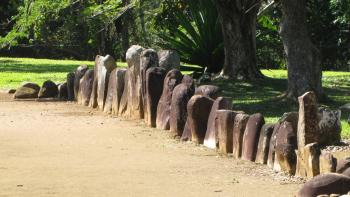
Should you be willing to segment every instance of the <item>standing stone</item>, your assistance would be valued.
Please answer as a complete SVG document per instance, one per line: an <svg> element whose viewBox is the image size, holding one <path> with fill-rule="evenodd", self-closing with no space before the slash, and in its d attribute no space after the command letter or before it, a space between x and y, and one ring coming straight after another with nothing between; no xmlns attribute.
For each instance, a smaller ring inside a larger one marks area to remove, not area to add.
<svg viewBox="0 0 350 197"><path fill-rule="evenodd" d="M189 122L189 118L187 114L187 118L184 128L182 135L180 139L183 141L191 141L192 139L192 133Z"/></svg>
<svg viewBox="0 0 350 197"><path fill-rule="evenodd" d="M71 72L67 74L67 89L68 99L69 101L73 101L74 99L74 88L75 74L72 72Z"/></svg>
<svg viewBox="0 0 350 197"><path fill-rule="evenodd" d="M162 94L163 88L162 84L163 84L166 72L166 70L162 68L158 67L152 67L147 70L146 75L146 81L145 100L144 105L145 107L144 112L145 121L148 126L152 127L156 127L157 110L158 104Z"/></svg>
<svg viewBox="0 0 350 197"><path fill-rule="evenodd" d="M124 80L124 88L120 102L119 106L119 110L117 115L125 118L129 118L130 116L130 114L128 108L128 100L130 92L129 89L129 73L130 73L128 68L125 73Z"/></svg>
<svg viewBox="0 0 350 197"><path fill-rule="evenodd" d="M204 140L206 129L207 131L207 124L210 112L210 110L212 106L214 101L210 98L204 96L198 95L194 95L189 101L187 106L188 116L188 123L191 131L192 137L192 141L198 144L202 144Z"/></svg>
<svg viewBox="0 0 350 197"><path fill-rule="evenodd" d="M312 144L308 144L304 147L296 151L297 155L296 175L300 177L311 178L316 176L320 173L319 164L320 149L318 144L316 143L310 143Z"/></svg>
<svg viewBox="0 0 350 197"><path fill-rule="evenodd" d="M342 131L341 124L341 111L339 110L332 110L325 108L321 107L323 108L319 108L319 114L320 120L318 124L319 129L320 133L320 144L325 146L328 145L332 145L340 143L341 137L341 129Z"/></svg>
<svg viewBox="0 0 350 197"><path fill-rule="evenodd" d="M90 70L86 71L83 77L80 81L79 89L78 93L78 97L77 99L79 104L83 105L84 106L88 106L90 102L90 98L92 93L94 78L94 70L92 69L88 69Z"/></svg>
<svg viewBox="0 0 350 197"><path fill-rule="evenodd" d="M220 91L219 87L212 85L203 85L196 88L195 93L195 95L200 95L208 97L213 99L217 99L219 97Z"/></svg>
<svg viewBox="0 0 350 197"><path fill-rule="evenodd" d="M264 117L260 114L255 114L251 116L250 117L247 123L243 138L242 155L242 159L245 160L251 161L255 161L257 150L258 142L260 134L260 131L265 122Z"/></svg>
<svg viewBox="0 0 350 197"><path fill-rule="evenodd" d="M336 158L334 158L332 154L327 152L322 152L319 159L320 169L320 174L322 174L331 173L336 171L337 162Z"/></svg>
<svg viewBox="0 0 350 197"><path fill-rule="evenodd" d="M338 194L347 194L350 189L350 177L345 176L340 174L330 173L329 174L325 174L317 176L310 180L306 182L302 188L300 189L298 193L298 197L312 197L327 194L325 195Z"/></svg>
<svg viewBox="0 0 350 197"><path fill-rule="evenodd" d="M52 98L57 97L58 93L58 88L56 84L50 80L48 80L44 82L39 92L38 97L39 98Z"/></svg>
<svg viewBox="0 0 350 197"><path fill-rule="evenodd" d="M272 168L276 171L282 171L287 172L291 175L295 175L296 163L296 155L295 151L297 148L297 142L296 131L293 127L293 123L287 121L283 121L280 125L276 138L276 143L274 167Z"/></svg>
<svg viewBox="0 0 350 197"><path fill-rule="evenodd" d="M103 110L105 103L106 96L107 94L109 77L112 70L116 68L116 64L114 58L109 55L108 55L104 57L102 56L97 56L95 60L94 79L92 92L89 106L93 108L97 107L101 110Z"/></svg>
<svg viewBox="0 0 350 197"><path fill-rule="evenodd" d="M66 100L68 97L67 92L68 94L67 89L67 83L65 82L63 83L58 85L58 98L62 100Z"/></svg>
<svg viewBox="0 0 350 197"><path fill-rule="evenodd" d="M318 117L318 112L315 93L313 92L308 92L298 98L299 102L299 112L298 129L297 133L298 141L298 149L300 150L308 144L313 143L318 143L320 139L320 133L318 127L319 118Z"/></svg>
<svg viewBox="0 0 350 197"><path fill-rule="evenodd" d="M126 54L126 59L128 66L128 70L126 78L125 86L124 93L127 94L127 97L121 100L128 100L122 104L128 103L126 107L124 105L121 110L123 117L131 119L142 119L144 115L143 106L142 92L141 69L140 65L141 59L141 54L144 49L140 46L136 45L132 45L128 50Z"/></svg>
<svg viewBox="0 0 350 197"><path fill-rule="evenodd" d="M176 51L172 50L161 50L158 52L159 62L159 66L165 69L167 70L165 71L170 71L171 69L175 69L179 70L180 68L180 57L178 53Z"/></svg>
<svg viewBox="0 0 350 197"><path fill-rule="evenodd" d="M157 109L157 114L156 125L158 129L169 130L170 128L170 110L173 91L176 86L181 83L182 78L183 76L179 70L174 69L170 71L169 71L166 76L164 80L164 84L161 98L160 98Z"/></svg>
<svg viewBox="0 0 350 197"><path fill-rule="evenodd" d="M14 98L17 99L22 99L37 98L40 90L40 86L34 83L29 82L25 82L17 89L14 95Z"/></svg>
<svg viewBox="0 0 350 197"><path fill-rule="evenodd" d="M175 87L173 92L171 104L170 117L170 130L173 136L177 136L181 137L183 133L185 126L187 118L187 104L190 99L194 94L194 87L193 80L191 84L183 81L182 79L182 83Z"/></svg>
<svg viewBox="0 0 350 197"><path fill-rule="evenodd" d="M217 120L218 137L219 147L219 151L224 154L231 153L232 153L233 149L233 131L234 121L236 114L236 113L230 110L217 110L217 116L216 114Z"/></svg>
<svg viewBox="0 0 350 197"><path fill-rule="evenodd" d="M344 159L340 159L337 163L336 170L337 173L342 173L349 168L350 168L350 157Z"/></svg>
<svg viewBox="0 0 350 197"><path fill-rule="evenodd" d="M275 124L265 124L262 128L260 132L260 134L257 152L256 161L254 162L262 164L267 164L267 161L269 149L270 141L274 128Z"/></svg>
<svg viewBox="0 0 350 197"><path fill-rule="evenodd" d="M246 126L249 119L249 115L245 114L237 114L235 117L234 123L233 134L233 157L237 159L242 157L242 153L243 139Z"/></svg>
<svg viewBox="0 0 350 197"><path fill-rule="evenodd" d="M206 134L205 137L204 142L204 146L213 149L217 148L218 140L218 132L215 127L215 121L217 113L217 110L231 110L232 108L232 98L218 97L215 101L211 109L211 110L208 121Z"/></svg>
<svg viewBox="0 0 350 197"><path fill-rule="evenodd" d="M104 112L107 113L112 113L112 114L116 115L119 110L119 106L122 94L123 94L124 86L125 75L126 69L122 69L116 68L118 69L115 69L111 72L108 85L108 89L105 103Z"/></svg>
<svg viewBox="0 0 350 197"><path fill-rule="evenodd" d="M74 88L74 96L77 101L79 89L80 83L81 78L83 77L88 69L88 66L86 65L81 65L76 69L75 73Z"/></svg>

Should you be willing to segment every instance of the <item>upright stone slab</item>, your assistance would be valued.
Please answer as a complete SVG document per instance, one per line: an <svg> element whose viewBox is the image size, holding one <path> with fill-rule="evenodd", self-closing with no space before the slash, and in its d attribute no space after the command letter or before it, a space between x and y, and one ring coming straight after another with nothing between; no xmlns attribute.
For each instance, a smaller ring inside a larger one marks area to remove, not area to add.
<svg viewBox="0 0 350 197"><path fill-rule="evenodd" d="M217 148L218 142L218 133L215 126L215 121L217 113L217 110L231 110L232 108L232 98L224 97L218 97L215 101L211 109L207 125L207 129L204 141L204 146L213 149Z"/></svg>
<svg viewBox="0 0 350 197"><path fill-rule="evenodd" d="M341 123L341 111L339 110L332 110L327 108L321 107L323 108L319 108L318 112L320 119L318 126L320 133L320 142L318 142L322 145L332 145L340 143L341 139L341 130L342 132Z"/></svg>
<svg viewBox="0 0 350 197"><path fill-rule="evenodd" d="M320 159L319 157L320 170L320 174L333 173L336 171L337 162L336 158L334 158L332 154L328 152L321 152Z"/></svg>
<svg viewBox="0 0 350 197"><path fill-rule="evenodd" d="M68 98L67 91L67 83L65 82L63 83L58 85L58 98L61 100L66 100Z"/></svg>
<svg viewBox="0 0 350 197"><path fill-rule="evenodd" d="M74 96L76 101L78 99L78 95L79 91L80 81L85 74L88 69L88 66L86 65L80 65L75 71L74 89Z"/></svg>
<svg viewBox="0 0 350 197"><path fill-rule="evenodd" d="M127 105L126 112L122 113L125 118L134 119L143 119L144 114L143 107L142 90L141 67L140 63L141 58L141 54L144 49L140 46L136 45L132 45L128 50L126 54L126 59L128 66L127 81L125 85L128 87L125 89L127 92L123 91L128 95L127 98Z"/></svg>
<svg viewBox="0 0 350 197"><path fill-rule="evenodd" d="M311 178L316 176L320 173L319 164L320 149L318 144L316 143L310 143L312 144L307 144L305 147L301 148L297 151L296 150L297 156L296 175L300 177Z"/></svg>
<svg viewBox="0 0 350 197"><path fill-rule="evenodd" d="M199 144L202 144L204 140L206 129L207 131L207 124L210 112L210 110L213 104L214 100L211 99L211 98L199 95L194 95L189 101L187 106L188 116L188 123L191 131L192 137L192 141Z"/></svg>
<svg viewBox="0 0 350 197"><path fill-rule="evenodd" d="M174 69L180 70L180 57L178 53L176 51L172 50L161 50L158 52L159 62L159 66L163 68L167 71Z"/></svg>
<svg viewBox="0 0 350 197"><path fill-rule="evenodd" d="M192 80L192 83L186 83L190 81L185 81L187 82L183 82L175 87L172 96L170 115L170 130L173 136L177 136L181 137L183 133L185 126L187 118L187 104L190 99L194 94L194 85ZM184 76L184 78L188 78L186 77Z"/></svg>
<svg viewBox="0 0 350 197"><path fill-rule="evenodd" d="M187 115L187 118L184 128L183 132L180 139L183 141L191 141L192 139L192 133L189 122L189 118Z"/></svg>
<svg viewBox="0 0 350 197"><path fill-rule="evenodd" d="M85 106L88 106L90 102L90 98L92 93L94 78L94 70L92 69L88 69L90 70L86 71L83 77L80 81L79 89L78 94L78 103Z"/></svg>
<svg viewBox="0 0 350 197"><path fill-rule="evenodd" d="M247 123L249 119L249 115L245 114L237 114L235 117L234 123L233 134L233 157L237 159L240 158L241 158L242 153L243 139L244 134Z"/></svg>
<svg viewBox="0 0 350 197"><path fill-rule="evenodd" d="M174 69L170 71L169 71L166 76L164 80L164 84L161 98L160 98L157 109L157 114L156 125L158 129L169 130L170 128L170 110L173 91L176 86L181 83L182 78L183 76L179 70Z"/></svg>
<svg viewBox="0 0 350 197"><path fill-rule="evenodd" d="M340 194L340 195L347 194L350 190L350 177L345 176L340 174L331 173L327 174L319 175L308 181L307 181L304 185L299 191L297 196L300 197L315 197L319 195L323 195Z"/></svg>
<svg viewBox="0 0 350 197"><path fill-rule="evenodd" d="M230 110L217 110L218 137L219 147L219 151L224 154L231 153L232 153L233 149L233 133L234 121L236 114L236 113Z"/></svg>
<svg viewBox="0 0 350 197"><path fill-rule="evenodd" d="M119 106L122 94L123 94L124 86L125 75L126 69L122 69L118 68L112 71L109 78L108 89L104 108L104 112L106 113L110 113L116 115L119 109Z"/></svg>
<svg viewBox="0 0 350 197"><path fill-rule="evenodd" d="M157 109L160 98L162 94L163 86L162 86L166 74L166 70L162 68L158 67L152 67L147 70L146 75L146 86L144 104L145 108L144 112L146 113L144 115L146 124L151 127L156 127Z"/></svg>
<svg viewBox="0 0 350 197"><path fill-rule="evenodd" d="M220 91L219 87L212 85L203 85L196 88L195 93L195 95L199 95L206 96L213 99L217 99L219 97Z"/></svg>
<svg viewBox="0 0 350 197"><path fill-rule="evenodd" d="M242 155L242 159L245 160L251 161L255 161L260 133L260 131L265 122L263 117L262 114L255 114L251 116L250 117L247 123L243 138Z"/></svg>
<svg viewBox="0 0 350 197"><path fill-rule="evenodd" d="M102 56L97 56L95 62L94 76L94 80L92 92L90 102L90 107L94 108L98 107L100 110L104 110L105 100L107 95L109 78L111 72L116 68L116 64L114 59L112 56L108 55L104 57Z"/></svg>
<svg viewBox="0 0 350 197"><path fill-rule="evenodd" d="M298 149L300 150L308 144L313 143L318 143L320 139L320 133L318 127L318 122L319 122L317 105L316 100L316 95L312 92L308 92L298 98L299 102L299 112L298 129L297 133L298 141Z"/></svg>
<svg viewBox="0 0 350 197"><path fill-rule="evenodd" d="M129 73L130 73L128 68L125 73L124 80L124 88L121 99L119 105L119 110L117 115L125 118L129 118L130 117L130 113L128 109L128 100L130 92L129 89Z"/></svg>
<svg viewBox="0 0 350 197"><path fill-rule="evenodd" d="M67 89L68 99L69 101L73 101L74 99L74 86L75 76L74 72L71 72L67 74Z"/></svg>
<svg viewBox="0 0 350 197"><path fill-rule="evenodd" d="M273 169L276 171L283 171L289 173L290 175L294 175L295 174L296 164L296 156L295 151L297 148L297 142L296 131L293 127L293 123L286 121L282 122L281 123L279 129L277 133L276 141L275 158L274 165Z"/></svg>
<svg viewBox="0 0 350 197"><path fill-rule="evenodd" d="M262 128L260 132L259 142L258 145L257 154L255 162L258 163L263 164L267 164L268 155L269 149L270 141L275 125L276 124L265 124Z"/></svg>

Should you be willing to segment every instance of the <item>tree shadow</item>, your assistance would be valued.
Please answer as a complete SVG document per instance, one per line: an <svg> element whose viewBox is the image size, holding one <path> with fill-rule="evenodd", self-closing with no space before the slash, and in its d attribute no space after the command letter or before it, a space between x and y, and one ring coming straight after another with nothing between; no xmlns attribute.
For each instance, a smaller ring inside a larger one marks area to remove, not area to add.
<svg viewBox="0 0 350 197"><path fill-rule="evenodd" d="M70 72L76 69L76 67L80 65L78 64L45 64L25 63L21 62L23 61L15 60L0 60L0 72L6 72L27 73L41 73L62 72Z"/></svg>

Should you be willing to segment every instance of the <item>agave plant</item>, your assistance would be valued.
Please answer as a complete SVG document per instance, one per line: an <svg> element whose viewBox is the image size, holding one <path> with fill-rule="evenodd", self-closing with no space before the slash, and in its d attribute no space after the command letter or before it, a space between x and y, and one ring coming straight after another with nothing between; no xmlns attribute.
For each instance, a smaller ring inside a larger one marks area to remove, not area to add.
<svg viewBox="0 0 350 197"><path fill-rule="evenodd" d="M185 8L176 5L175 8L172 12L172 18L176 23L173 25L168 25L166 30L159 33L159 36L162 41L162 47L175 50L180 54L182 62L190 64L198 65L208 72L216 73L221 70L224 60L224 54L222 33L220 24L218 20L218 14L214 2L211 0L189 0L184 2Z"/></svg>

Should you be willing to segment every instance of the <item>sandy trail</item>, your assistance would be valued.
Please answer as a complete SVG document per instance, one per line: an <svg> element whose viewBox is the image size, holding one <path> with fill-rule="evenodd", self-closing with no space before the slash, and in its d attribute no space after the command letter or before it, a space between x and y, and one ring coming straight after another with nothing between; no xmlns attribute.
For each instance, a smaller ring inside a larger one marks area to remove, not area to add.
<svg viewBox="0 0 350 197"><path fill-rule="evenodd" d="M293 196L301 185L295 184L282 184L271 176L267 167L246 162L218 156L216 152L188 143L182 143L169 138L167 132L144 127L142 122L126 121L107 116L99 112L72 103L38 102L14 102L2 94L0 101L0 196L129 196Z"/></svg>

